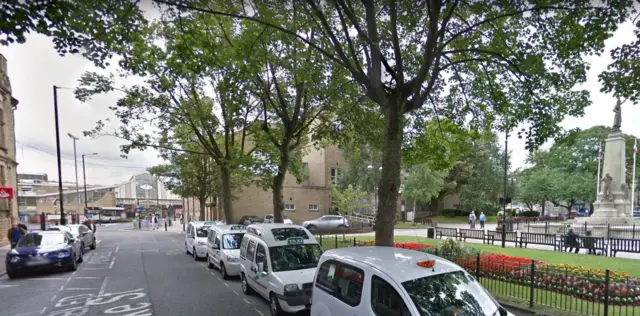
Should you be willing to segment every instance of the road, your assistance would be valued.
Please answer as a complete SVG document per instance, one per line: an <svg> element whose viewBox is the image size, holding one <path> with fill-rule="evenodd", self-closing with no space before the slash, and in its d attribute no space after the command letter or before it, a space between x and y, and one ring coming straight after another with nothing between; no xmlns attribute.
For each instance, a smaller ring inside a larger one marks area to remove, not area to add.
<svg viewBox="0 0 640 316"><path fill-rule="evenodd" d="M217 270L208 270L205 262L196 262L184 252L183 235L175 231L137 231L127 230L132 224L99 227L97 234L99 242L97 249L86 253L85 260L76 272L62 272L30 276L16 280L8 279L6 275L0 278L1 315L13 316L62 315L155 315L160 316L191 315L269 315L268 303L257 296L246 296L242 293L239 280L224 281ZM90 302L88 297L95 297Z"/></svg>

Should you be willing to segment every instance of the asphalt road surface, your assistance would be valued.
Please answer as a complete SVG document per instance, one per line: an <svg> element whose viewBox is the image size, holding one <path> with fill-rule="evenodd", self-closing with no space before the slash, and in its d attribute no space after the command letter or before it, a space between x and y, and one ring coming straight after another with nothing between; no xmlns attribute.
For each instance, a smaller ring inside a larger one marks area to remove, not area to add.
<svg viewBox="0 0 640 316"><path fill-rule="evenodd" d="M1 316L28 316L47 315L51 316L110 315L155 315L159 316L196 315L216 315L251 316L270 315L267 302L256 296L247 296L242 293L239 279L226 281L221 279L219 271L207 269L206 262L196 262L184 252L183 235L175 232L155 231L137 231L127 230L132 224L98 227L97 236L99 241L97 249L86 253L85 259L76 272L58 272L28 276L18 279L10 279L5 275L0 278Z"/></svg>

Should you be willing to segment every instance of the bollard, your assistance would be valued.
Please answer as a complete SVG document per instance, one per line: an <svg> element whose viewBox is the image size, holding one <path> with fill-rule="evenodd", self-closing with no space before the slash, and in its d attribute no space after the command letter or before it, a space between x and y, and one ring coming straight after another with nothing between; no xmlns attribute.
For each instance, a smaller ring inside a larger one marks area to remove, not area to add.
<svg viewBox="0 0 640 316"><path fill-rule="evenodd" d="M167 227L168 225L166 220L164 224L165 231L167 231Z"/></svg>
<svg viewBox="0 0 640 316"><path fill-rule="evenodd" d="M172 222L170 218L168 221L169 228L170 227L172 226Z"/></svg>
<svg viewBox="0 0 640 316"><path fill-rule="evenodd" d="M44 212L43 211L40 215L40 218L41 230L46 230L46 216Z"/></svg>
<svg viewBox="0 0 640 316"><path fill-rule="evenodd" d="M138 223L138 229L141 229L142 225L141 225L142 223L141 219Z"/></svg>

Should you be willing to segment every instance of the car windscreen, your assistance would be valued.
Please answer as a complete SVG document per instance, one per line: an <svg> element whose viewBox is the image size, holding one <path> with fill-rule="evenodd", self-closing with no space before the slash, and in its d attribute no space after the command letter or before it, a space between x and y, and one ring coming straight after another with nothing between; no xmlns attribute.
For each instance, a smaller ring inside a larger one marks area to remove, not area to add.
<svg viewBox="0 0 640 316"><path fill-rule="evenodd" d="M300 244L296 245L291 245L272 247L269 248L270 253L272 270L275 272L296 270L312 268L316 267L323 251L318 244Z"/></svg>
<svg viewBox="0 0 640 316"><path fill-rule="evenodd" d="M412 280L401 283L416 306L421 316L431 316L466 315L470 316L483 315L492 315L497 311L499 307L494 300L480 284L474 278L462 271L456 271Z"/></svg>
<svg viewBox="0 0 640 316"><path fill-rule="evenodd" d="M229 233L223 235L223 249L239 249L244 233Z"/></svg>
<svg viewBox="0 0 640 316"><path fill-rule="evenodd" d="M28 234L22 237L18 243L16 247L35 247L55 245L60 244L64 244L65 240L65 235L56 233L54 234Z"/></svg>
<svg viewBox="0 0 640 316"><path fill-rule="evenodd" d="M208 230L210 226L199 226L201 227L197 227L196 231L197 237L202 238L206 238L208 235Z"/></svg>
<svg viewBox="0 0 640 316"><path fill-rule="evenodd" d="M70 233L74 236L80 235L79 234L79 227L77 226L72 226L68 227L70 228Z"/></svg>

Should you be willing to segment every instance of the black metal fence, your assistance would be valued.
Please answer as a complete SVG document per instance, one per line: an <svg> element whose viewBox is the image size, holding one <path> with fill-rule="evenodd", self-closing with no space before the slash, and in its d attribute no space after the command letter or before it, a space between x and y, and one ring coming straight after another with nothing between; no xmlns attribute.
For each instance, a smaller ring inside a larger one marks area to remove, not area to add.
<svg viewBox="0 0 640 316"><path fill-rule="evenodd" d="M544 307L580 315L625 316L640 315L640 278L636 278L608 270L595 270L566 265L553 265L525 258L517 258L499 254L485 253L453 257L444 253L436 246L411 243L396 243L396 247L408 248L433 254L454 262L474 276L496 298L517 301L533 309ZM359 242L355 239L345 239L340 236L323 235L318 237L324 248L337 248L359 246L372 246L374 242Z"/></svg>
<svg viewBox="0 0 640 316"><path fill-rule="evenodd" d="M508 218L506 224L508 228L507 231L517 231L531 233L558 234L566 234L570 228L580 235L584 235L588 230L593 237L613 238L640 239L640 225L633 224L627 225L603 224L573 223L569 224L562 221L530 221L526 222L520 221L515 221ZM499 222L499 227L503 224Z"/></svg>

